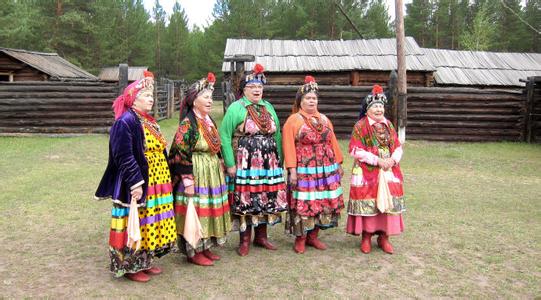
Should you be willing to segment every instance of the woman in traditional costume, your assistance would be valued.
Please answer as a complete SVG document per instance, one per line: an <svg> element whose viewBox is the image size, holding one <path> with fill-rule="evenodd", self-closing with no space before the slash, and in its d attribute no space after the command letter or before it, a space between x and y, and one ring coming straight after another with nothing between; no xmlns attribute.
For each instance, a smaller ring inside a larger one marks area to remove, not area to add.
<svg viewBox="0 0 541 300"><path fill-rule="evenodd" d="M354 126L349 146L349 153L355 158L350 185L350 199L348 205L348 215L346 232L355 235L362 235L361 251L368 254L371 250L371 238L373 234L378 234L377 244L385 253L393 254L393 248L389 240L389 235L399 235L404 229L402 214L405 209L403 193L403 176L399 164L403 151L394 127L391 122L384 117L384 106L387 100L380 85L375 85L371 94L366 97L361 108L360 120Z"/></svg>
<svg viewBox="0 0 541 300"><path fill-rule="evenodd" d="M216 124L210 116L212 105L212 95L215 78L214 74L209 73L207 78L203 78L190 86L182 102L180 112L180 122L171 147L168 160L172 173L177 228L179 237L178 244L180 251L187 256L188 261L198 265L207 266L213 265L221 257L210 251L211 247L223 245L226 241L226 235L231 230L230 210L224 172L220 155L221 144Z"/></svg>
<svg viewBox="0 0 541 300"><path fill-rule="evenodd" d="M130 84L114 102L115 121L110 131L109 162L95 195L98 199L113 198L112 218L109 242L111 263L109 267L116 277L124 276L133 281L146 282L151 278L147 275L156 275L162 272L160 268L152 265L154 257L160 257L168 253L176 240L176 228L174 220L173 200L170 174L166 159L166 142L155 119L148 114L153 108L153 74L145 71L145 78Z"/></svg>
<svg viewBox="0 0 541 300"><path fill-rule="evenodd" d="M297 92L292 114L287 120L283 129L283 150L285 161L285 167L288 171L289 195L289 211L285 229L296 236L294 251L301 254L305 252L305 244L320 250L324 250L328 247L318 239L319 230L337 227L340 214L340 210L344 207L342 189L340 181L343 174L342 165L343 157L333 130L333 126L331 122L325 115L318 112L319 89L317 84L312 76L306 76L305 83Z"/></svg>
<svg viewBox="0 0 541 300"><path fill-rule="evenodd" d="M233 218L233 230L240 230L240 243L238 251L239 255L244 256L248 254L252 228L255 232L254 245L260 246L270 250L277 250L275 246L268 241L267 232L267 225L272 225L281 222L282 213L287 210L286 188L281 163L281 138L279 120L272 105L262 98L264 85L266 81L261 64L256 64L252 72L246 75L240 83L240 88L243 92L243 97L231 104L228 108L221 125L220 132L222 143L222 151L229 180L230 201Z"/></svg>

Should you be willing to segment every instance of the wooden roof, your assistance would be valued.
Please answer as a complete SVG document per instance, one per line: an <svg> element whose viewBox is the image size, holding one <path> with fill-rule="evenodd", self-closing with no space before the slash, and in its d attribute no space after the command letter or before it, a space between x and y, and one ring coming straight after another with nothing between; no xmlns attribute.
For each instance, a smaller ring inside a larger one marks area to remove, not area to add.
<svg viewBox="0 0 541 300"><path fill-rule="evenodd" d="M227 39L224 55L224 59L231 58L235 55L255 55L255 62L247 63L246 69L251 69L256 62L262 64L267 72L328 72L358 70L365 70L388 71L396 69L396 41L393 37L388 39L346 40L279 40L257 39ZM429 62L424 53L412 37L407 37L405 46L408 71L431 71L435 70L434 66ZM224 62L221 71L226 72L230 70L230 63Z"/></svg>
<svg viewBox="0 0 541 300"><path fill-rule="evenodd" d="M98 76L100 80L107 81L112 81L117 82L119 79L119 66L115 67L106 67L101 70ZM144 71L148 71L148 67L144 66L139 66L135 67L129 66L128 69L128 81L135 81L144 78Z"/></svg>
<svg viewBox="0 0 541 300"><path fill-rule="evenodd" d="M438 49L432 49L424 48L423 50L430 62L436 67L435 78L436 83L443 85L464 85L487 86L525 86L518 80L533 76L541 76L541 53L511 53L497 52L475 51L465 51Z"/></svg>
<svg viewBox="0 0 541 300"><path fill-rule="evenodd" d="M83 80L87 81L90 80L94 81L99 79L98 78L73 64L61 57L56 53L48 53L6 48L0 48L0 52L1 52L48 75L53 79L60 80Z"/></svg>

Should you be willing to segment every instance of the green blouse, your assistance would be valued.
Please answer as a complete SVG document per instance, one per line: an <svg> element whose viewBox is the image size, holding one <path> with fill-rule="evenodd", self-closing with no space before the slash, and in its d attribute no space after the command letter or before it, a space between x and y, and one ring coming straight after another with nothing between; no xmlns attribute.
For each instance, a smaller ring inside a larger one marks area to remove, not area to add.
<svg viewBox="0 0 541 300"><path fill-rule="evenodd" d="M243 97L236 101L229 106L223 119L219 130L222 146L222 153L224 161L226 167L230 167L235 166L236 162L235 159L234 150L232 147L232 139L236 129L240 124L244 122L247 115L247 111L246 106L253 105L263 105L272 116L276 126L276 131L273 135L277 145L277 149L280 161L282 161L282 144L279 120L273 107L268 101L262 99L256 104L249 101L246 97Z"/></svg>

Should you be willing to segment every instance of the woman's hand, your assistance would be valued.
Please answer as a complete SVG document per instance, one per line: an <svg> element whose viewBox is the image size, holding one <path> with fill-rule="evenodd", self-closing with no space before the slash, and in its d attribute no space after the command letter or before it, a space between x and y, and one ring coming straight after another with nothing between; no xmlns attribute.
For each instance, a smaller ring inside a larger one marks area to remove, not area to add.
<svg viewBox="0 0 541 300"><path fill-rule="evenodd" d="M142 186L140 186L132 190L131 191L131 199L132 203L134 201L136 202L141 199L143 192Z"/></svg>
<svg viewBox="0 0 541 300"><path fill-rule="evenodd" d="M390 162L389 159L386 159L378 158L378 167L382 168L385 172L386 171L393 165L394 165L394 161Z"/></svg>
<svg viewBox="0 0 541 300"><path fill-rule="evenodd" d="M232 166L227 168L227 175L231 178L235 178L236 176L236 166Z"/></svg>
<svg viewBox="0 0 541 300"><path fill-rule="evenodd" d="M194 186L193 184L189 186L186 186L185 188L185 192L184 190L185 195L189 196L193 196L195 193Z"/></svg>
<svg viewBox="0 0 541 300"><path fill-rule="evenodd" d="M289 171L289 182L293 187L297 186L297 176L296 169L294 168L290 168Z"/></svg>

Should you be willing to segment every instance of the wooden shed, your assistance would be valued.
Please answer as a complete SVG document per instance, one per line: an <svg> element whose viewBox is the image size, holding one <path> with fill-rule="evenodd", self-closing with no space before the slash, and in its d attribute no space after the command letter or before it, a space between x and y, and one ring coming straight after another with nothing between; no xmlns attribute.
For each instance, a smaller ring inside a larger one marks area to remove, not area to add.
<svg viewBox="0 0 541 300"><path fill-rule="evenodd" d="M338 40L279 40L257 39L227 39L222 70L227 79L231 67L228 61L236 55L251 55L255 56L255 61L246 63L245 69L250 70L255 63L261 63L265 68L269 85L299 85L307 74L313 75L321 85L369 86L375 84L387 84L391 71L397 69L396 60L396 39ZM433 81L433 73L435 69L416 42L412 37L407 37L406 42L407 79L410 86L431 86Z"/></svg>
<svg viewBox="0 0 541 300"><path fill-rule="evenodd" d="M541 53L514 53L498 52L476 51L461 51L455 50L422 48L422 50L430 62L437 70L434 77L435 81L435 86L450 87L501 88L521 88L525 86L525 81L528 77L537 76L541 76Z"/></svg>
<svg viewBox="0 0 541 300"><path fill-rule="evenodd" d="M107 82L115 82L115 83L119 81L119 67L118 66L114 67L108 67L102 68L98 77L101 80ZM130 66L128 69L128 82L133 82L140 79L144 78L144 71L148 71L148 66Z"/></svg>
<svg viewBox="0 0 541 300"><path fill-rule="evenodd" d="M97 81L98 78L73 64L61 57L56 53L48 53L6 48L0 48L0 81L6 82L27 81Z"/></svg>

